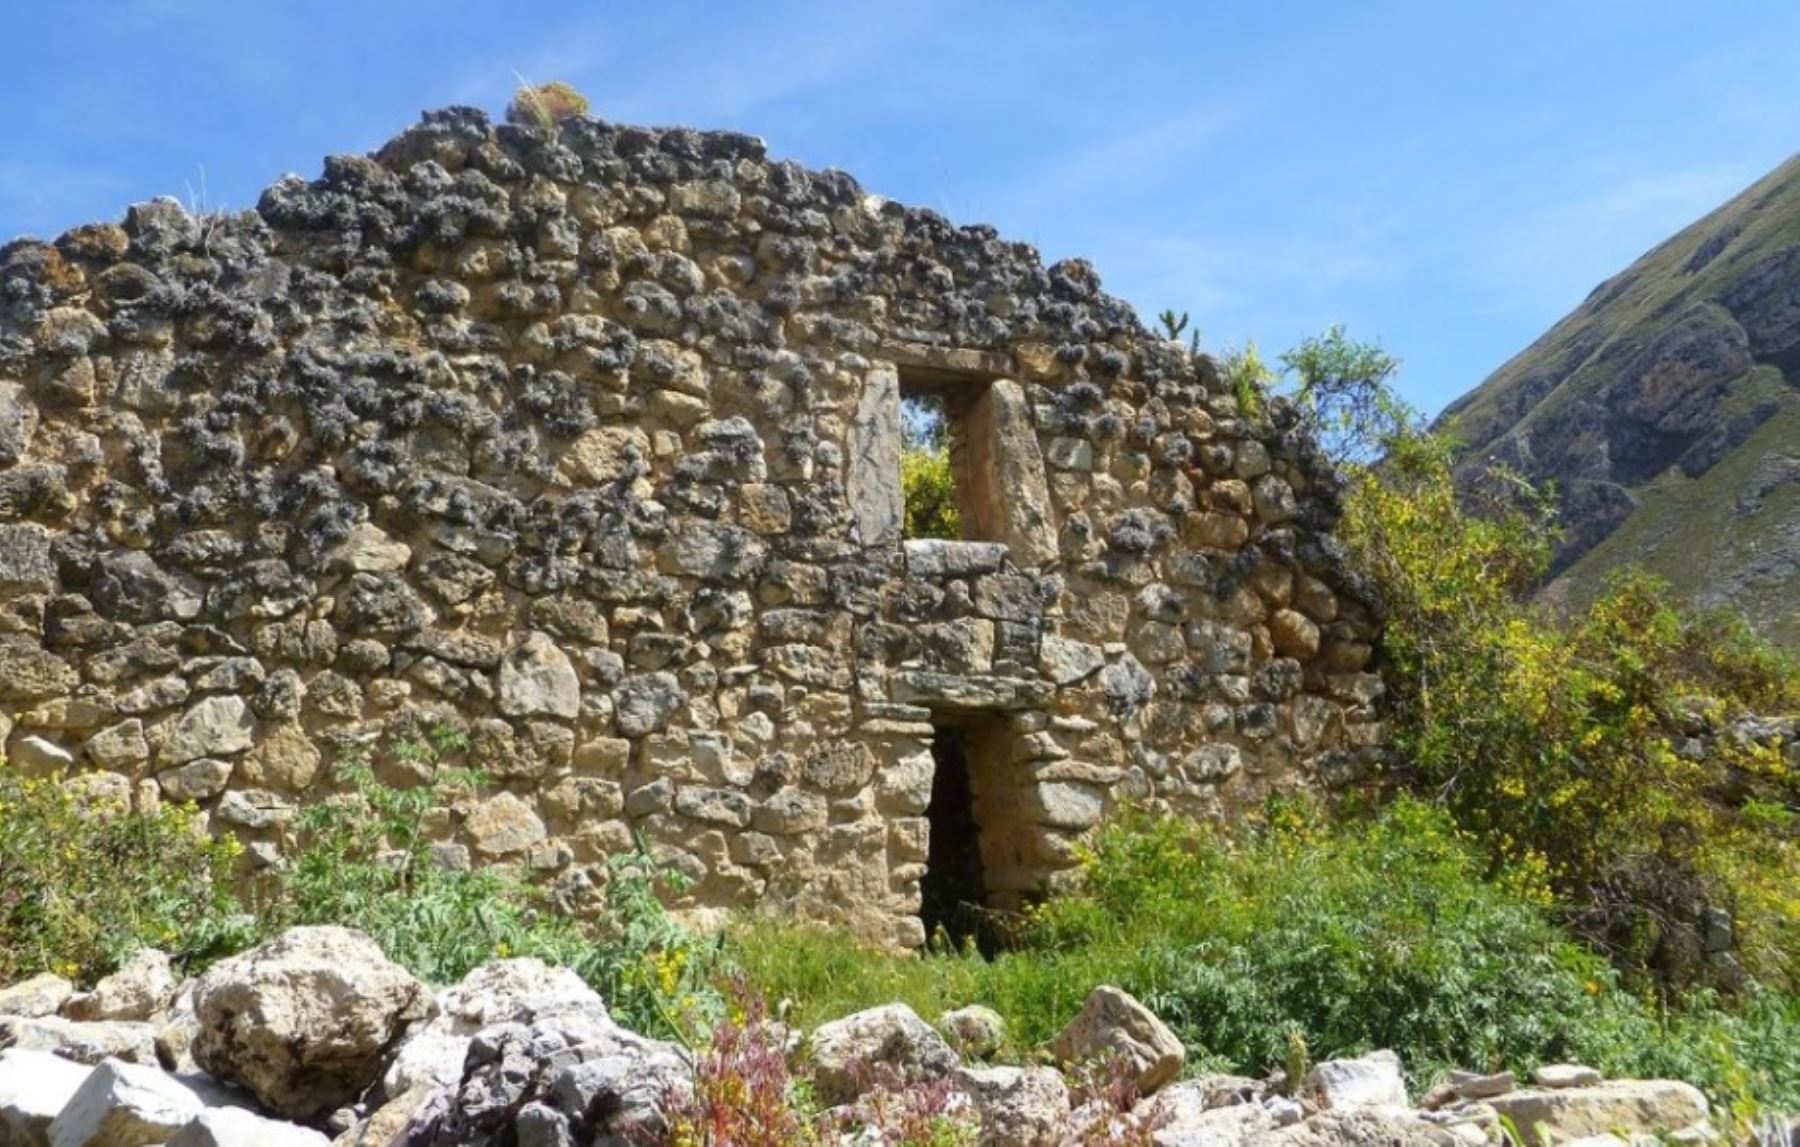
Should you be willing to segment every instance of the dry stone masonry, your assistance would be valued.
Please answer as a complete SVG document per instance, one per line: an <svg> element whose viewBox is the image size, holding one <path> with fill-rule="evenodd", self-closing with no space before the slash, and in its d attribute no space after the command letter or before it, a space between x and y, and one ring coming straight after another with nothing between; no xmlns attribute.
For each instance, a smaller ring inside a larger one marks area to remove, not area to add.
<svg viewBox="0 0 1800 1147"><path fill-rule="evenodd" d="M1373 609L1333 543L1336 481L1284 404L1247 419L1208 358L1152 336L1079 260L1043 267L1031 248L866 194L850 177L774 161L748 136L567 121L551 134L455 109L432 113L372 156L331 157L320 180L280 179L251 213L194 216L169 199L133 206L124 220L0 247L0 722L11 762L135 802L192 801L266 864L291 845L296 808L334 792L333 759L366 745L389 781L416 780L390 746L437 723L462 728L498 787L433 814L446 863L503 863L534 872L576 901L602 888L605 859L642 841L687 878L682 907L704 911L759 904L847 922L897 944L922 942L921 887L953 841L932 822L972 826L980 896L1002 907L1056 886L1078 836L1125 799L1218 816L1280 789L1353 779L1376 742ZM965 541L902 540L901 401L928 393L949 410Z"/></svg>

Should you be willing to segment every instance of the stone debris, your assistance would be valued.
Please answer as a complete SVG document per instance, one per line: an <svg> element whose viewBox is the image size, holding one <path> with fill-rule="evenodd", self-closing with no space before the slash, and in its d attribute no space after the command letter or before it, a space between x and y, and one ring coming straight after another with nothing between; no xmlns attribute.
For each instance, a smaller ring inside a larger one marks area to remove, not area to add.
<svg viewBox="0 0 1800 1147"><path fill-rule="evenodd" d="M48 1142L50 1126L89 1075L91 1069L68 1059L46 1052L13 1048L0 1052L0 1143L20 1147L44 1147Z"/></svg>
<svg viewBox="0 0 1800 1147"><path fill-rule="evenodd" d="M1077 1064L1112 1057L1120 1058L1126 1065L1139 1092L1150 1095L1177 1076L1185 1061L1185 1049L1166 1025L1133 997L1117 987L1105 985L1093 989L1079 1014L1049 1042L1049 1051L1060 1063Z"/></svg>
<svg viewBox="0 0 1800 1147"><path fill-rule="evenodd" d="M131 1147L165 1143L204 1109L200 1098L169 1075L156 1068L106 1058L92 1069L49 1127L49 1147Z"/></svg>
<svg viewBox="0 0 1800 1147"><path fill-rule="evenodd" d="M960 1066L960 1058L943 1037L906 1005L897 1003L867 1010L818 1026L808 1042L813 1081L820 1101L830 1107L851 1102L867 1084L870 1070L887 1067L909 1081L944 1078Z"/></svg>
<svg viewBox="0 0 1800 1147"><path fill-rule="evenodd" d="M954 1087L968 1097L981 1123L981 1147L1032 1147L1053 1141L1070 1123L1071 1102L1069 1089L1060 1071L1049 1067L1003 1067L959 1068L951 1074Z"/></svg>
<svg viewBox="0 0 1800 1147"><path fill-rule="evenodd" d="M63 1004L62 1013L66 1018L85 1021L110 1020L146 1022L162 1016L174 1001L178 987L168 955L155 949L143 948L134 953L119 970L99 981L91 991L74 994Z"/></svg>
<svg viewBox="0 0 1800 1147"><path fill-rule="evenodd" d="M110 1057L138 1064L154 1065L159 1062L155 1044L156 1030L152 1024L120 1021L96 1022L79 1022L56 1017L29 1018L0 1015L0 1050L15 1048L51 1053L76 1062L92 1065Z"/></svg>
<svg viewBox="0 0 1800 1147"><path fill-rule="evenodd" d="M436 1006L425 987L392 961L365 935L340 927L294 928L265 944L213 966L194 986L193 1004L198 1027L191 1051L199 1066L224 1081L244 1087L268 1109L291 1119L310 1119L356 1099L379 1078L387 1060L411 1026L432 1016Z"/></svg>
<svg viewBox="0 0 1800 1147"><path fill-rule="evenodd" d="M1617 1080L1559 1087L1517 1090L1485 1101L1497 1114L1510 1120L1525 1140L1525 1147L1544 1147L1562 1137L1575 1137L1619 1132L1653 1134L1704 1128L1709 1117L1709 1103L1700 1091L1687 1083L1676 1081ZM1555 1133L1547 1137L1539 1128Z"/></svg>
<svg viewBox="0 0 1800 1147"><path fill-rule="evenodd" d="M216 1107L204 1111L186 1123L168 1142L168 1147L327 1147L330 1141L321 1132L294 1124L266 1118L238 1108Z"/></svg>
<svg viewBox="0 0 1800 1147"><path fill-rule="evenodd" d="M1409 1102L1399 1056L1383 1049L1361 1057L1323 1061L1315 1065L1302 1083L1301 1092L1322 1108L1329 1110L1349 1110L1359 1108L1406 1108Z"/></svg>
<svg viewBox="0 0 1800 1147"><path fill-rule="evenodd" d="M982 1060L990 1058L999 1051L1006 1035L1004 1019L993 1009L980 1005L971 1005L947 1011L938 1017L935 1026L954 1050L962 1057Z"/></svg>
<svg viewBox="0 0 1800 1147"><path fill-rule="evenodd" d="M10 987L0 989L0 1016L11 1016L34 1019L57 1015L75 991L73 983L53 973L45 972L29 978Z"/></svg>
<svg viewBox="0 0 1800 1147"><path fill-rule="evenodd" d="M540 1144L656 1144L667 1140L672 1109L693 1095L695 1067L689 1052L618 1026L601 998L572 972L527 957L492 961L433 997L359 933L339 928L299 928L211 969L173 994L154 971L167 964L142 954L88 995L164 1001L143 1023L0 1015L0 1147L533 1147ZM1101 985L1045 1051L1060 1064L965 1066L957 1049L992 1055L1003 1043L1000 1016L979 1004L947 1012L935 1028L898 1002L823 1024L809 1037L778 1027L773 1044L810 1077L817 1100L854 1121L872 1087L938 1088L944 1107L978 1123L981 1147L1066 1147L1070 1142L1143 1141L1163 1147L1507 1147L1504 1125L1517 1128L1525 1147L1716 1141L1705 1097L1685 1082L1604 1079L1591 1068L1557 1064L1534 1072L1537 1087L1517 1088L1512 1073L1451 1072L1414 1106L1399 1056L1385 1050L1317 1063L1291 1096L1281 1072L1264 1079L1212 1074L1176 1081L1186 1052L1158 1017L1119 988ZM0 999L41 1007L65 988L42 977L0 990ZM1137 1089L1125 1103L1086 1088L1120 1065ZM109 1053L115 1045L144 1057L133 1063Z"/></svg>
<svg viewBox="0 0 1800 1147"><path fill-rule="evenodd" d="M1603 1079L1602 1073L1591 1067L1572 1064L1552 1064L1539 1066L1532 1073L1533 1082L1540 1088L1553 1089L1587 1087L1599 1084Z"/></svg>

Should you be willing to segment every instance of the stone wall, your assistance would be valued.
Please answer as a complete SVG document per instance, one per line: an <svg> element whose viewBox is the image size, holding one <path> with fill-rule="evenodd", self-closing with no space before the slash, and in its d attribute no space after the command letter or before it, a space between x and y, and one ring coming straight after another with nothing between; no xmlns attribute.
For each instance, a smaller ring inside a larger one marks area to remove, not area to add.
<svg viewBox="0 0 1800 1147"><path fill-rule="evenodd" d="M267 864L288 844L295 807L333 791L332 760L349 746L370 746L384 777L409 779L391 743L437 722L463 727L499 788L433 815L450 861L523 864L571 893L595 885L600 862L641 838L692 879L687 908L774 904L917 944L936 726L964 725L989 890L1000 905L1054 886L1078 835L1124 799L1217 816L1280 789L1353 777L1378 737L1369 660L1375 620L1333 542L1335 481L1282 403L1247 421L1207 358L1151 336L1078 260L1044 268L1031 248L866 194L848 176L767 160L760 142L740 135L565 122L554 139L459 108L432 114L370 157L331 157L320 181L282 178L251 213L196 218L168 199L133 207L124 220L0 248L0 693L9 758L28 771L62 769L140 802L191 799ZM970 542L901 541L900 397L911 390L943 394L957 429L954 455Z"/></svg>

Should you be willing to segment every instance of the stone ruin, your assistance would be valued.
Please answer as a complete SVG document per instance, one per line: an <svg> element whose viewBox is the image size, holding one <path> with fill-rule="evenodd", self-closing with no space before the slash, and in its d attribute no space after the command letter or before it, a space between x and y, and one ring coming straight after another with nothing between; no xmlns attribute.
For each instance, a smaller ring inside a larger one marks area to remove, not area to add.
<svg viewBox="0 0 1800 1147"><path fill-rule="evenodd" d="M1059 886L1082 834L1124 801L1215 817L1288 789L1340 785L1366 771L1378 741L1375 608L1333 538L1338 482L1283 401L1247 415L1209 357L1151 334L1080 260L1044 267L1030 247L865 193L849 176L769 160L753 137L570 121L547 133L455 108L430 114L371 156L330 157L319 181L283 177L251 212L195 216L168 199L131 207L124 221L0 247L0 719L11 764L144 804L184 800L248 843L246 864L278 864L299 806L337 791L333 760L360 745L396 784L417 768L391 746L437 724L462 729L495 787L432 812L443 862L515 865L577 901L602 891L606 858L641 845L688 878L676 906L695 912L759 905L847 923L887 942L917 946L957 900L1007 908ZM948 411L963 541L902 539L901 402L929 393Z"/></svg>

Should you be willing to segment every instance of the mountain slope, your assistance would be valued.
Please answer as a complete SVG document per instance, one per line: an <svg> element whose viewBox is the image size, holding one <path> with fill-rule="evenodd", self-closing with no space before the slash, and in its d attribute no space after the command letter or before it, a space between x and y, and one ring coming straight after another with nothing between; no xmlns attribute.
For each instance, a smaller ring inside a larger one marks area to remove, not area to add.
<svg viewBox="0 0 1800 1147"><path fill-rule="evenodd" d="M1488 460L1501 460L1535 480L1557 483L1566 531L1549 596L1584 601L1622 564L1643 563L1699 603L1739 607L1763 634L1800 649L1800 156L1795 156L1723 206L1669 239L1593 291L1579 307L1443 413L1440 421L1466 444L1465 475L1473 480Z"/></svg>

